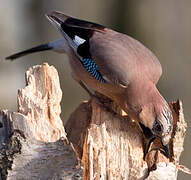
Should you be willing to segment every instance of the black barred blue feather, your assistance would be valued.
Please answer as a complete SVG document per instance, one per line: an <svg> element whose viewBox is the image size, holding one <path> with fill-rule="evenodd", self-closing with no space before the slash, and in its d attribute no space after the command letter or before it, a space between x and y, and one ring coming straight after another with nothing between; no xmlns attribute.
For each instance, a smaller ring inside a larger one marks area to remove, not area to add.
<svg viewBox="0 0 191 180"><path fill-rule="evenodd" d="M87 22L70 18L68 18L65 22L61 24L61 27L64 32L68 35L72 47L76 53L80 58L79 58L85 69L97 80L101 82L106 83L106 81L103 77L103 76L100 72L98 66L94 61L89 50L90 46L89 45L89 39L92 35L93 34L93 30L89 28L97 28L101 30L105 29L104 28L103 26L93 23L94 24ZM82 24L85 26L89 27L88 29L86 29L76 26L76 25L80 25ZM73 22L74 24L75 26L73 26ZM75 24L74 22L75 20Z"/></svg>
<svg viewBox="0 0 191 180"><path fill-rule="evenodd" d="M96 65L92 58L83 58L81 61L84 67L93 77L101 82L106 83L106 82L102 75L99 71L99 69L97 65L97 63Z"/></svg>

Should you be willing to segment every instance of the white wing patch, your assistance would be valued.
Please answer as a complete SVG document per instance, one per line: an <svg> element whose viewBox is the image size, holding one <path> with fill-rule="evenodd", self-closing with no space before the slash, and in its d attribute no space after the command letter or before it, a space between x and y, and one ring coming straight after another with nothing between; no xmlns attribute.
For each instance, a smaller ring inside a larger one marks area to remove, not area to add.
<svg viewBox="0 0 191 180"><path fill-rule="evenodd" d="M76 35L75 36L73 40L75 44L76 42L77 47L78 46L84 43L86 40L83 39Z"/></svg>

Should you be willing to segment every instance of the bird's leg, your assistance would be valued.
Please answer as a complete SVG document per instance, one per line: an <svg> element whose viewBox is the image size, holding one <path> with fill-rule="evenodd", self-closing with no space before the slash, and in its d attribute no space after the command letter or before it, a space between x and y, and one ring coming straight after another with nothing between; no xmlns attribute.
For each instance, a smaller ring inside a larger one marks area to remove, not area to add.
<svg viewBox="0 0 191 180"><path fill-rule="evenodd" d="M90 97L93 97L94 95L86 86L72 71L71 75L74 80L79 83L80 86L88 93Z"/></svg>
<svg viewBox="0 0 191 180"><path fill-rule="evenodd" d="M85 85L82 81L78 81L78 82L83 89L88 93L91 98L95 96Z"/></svg>
<svg viewBox="0 0 191 180"><path fill-rule="evenodd" d="M101 105L103 105L103 104L99 97L92 93L86 86L83 82L79 80L78 82L83 89L88 93L91 98L95 98L96 102Z"/></svg>
<svg viewBox="0 0 191 180"><path fill-rule="evenodd" d="M114 113L115 115L117 114L111 107L106 105L106 104L110 104L112 103L108 103L108 99L111 101L109 98L106 98L105 99L103 97L99 96L99 93L97 94L92 93L83 82L84 81L82 81L73 73L71 73L72 78L79 83L79 84L89 95L91 99L92 100L93 100L103 108L101 109L105 109L103 110L108 111ZM104 100L107 99L107 102L106 101L106 100Z"/></svg>
<svg viewBox="0 0 191 180"><path fill-rule="evenodd" d="M105 105L104 100L104 99L95 94L92 93L86 86L83 82L79 80L78 82L83 89L88 93L91 98L92 99L104 109L107 111L112 112L116 114L116 112L114 112L114 110L108 106Z"/></svg>

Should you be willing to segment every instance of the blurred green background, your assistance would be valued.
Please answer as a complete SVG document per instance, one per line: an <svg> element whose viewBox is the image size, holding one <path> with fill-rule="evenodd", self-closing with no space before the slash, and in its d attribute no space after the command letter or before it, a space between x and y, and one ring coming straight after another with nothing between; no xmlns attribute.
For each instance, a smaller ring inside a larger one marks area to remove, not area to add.
<svg viewBox="0 0 191 180"><path fill-rule="evenodd" d="M118 1L114 0L98 0L94 1L88 0L56 0L52 1L44 0L1 0L0 13L0 82L0 108L15 111L17 110L17 102L16 100L17 90L25 86L24 72L31 66L45 62L55 66L59 72L62 90L64 91L62 106L62 117L66 121L69 115L78 105L82 101L88 98L87 94L80 87L70 76L70 70L66 55L61 54L57 54L53 52L44 52L24 57L14 62L5 62L4 57L24 49L60 38L61 36L55 28L49 23L44 14L53 10L57 10L76 17L99 23L116 30L127 34L140 41L153 51L160 61L163 67L163 75L159 82L158 86L161 92L168 101L172 101L180 98L183 102L185 116L188 126L185 144L185 150L182 156L181 164L191 168L191 155L189 154L191 146L191 141L190 120L191 114L190 110L191 102L191 61L190 57L191 53L191 0L168 0L164 1L142 0L122 0ZM191 176L179 172L179 179L191 180Z"/></svg>

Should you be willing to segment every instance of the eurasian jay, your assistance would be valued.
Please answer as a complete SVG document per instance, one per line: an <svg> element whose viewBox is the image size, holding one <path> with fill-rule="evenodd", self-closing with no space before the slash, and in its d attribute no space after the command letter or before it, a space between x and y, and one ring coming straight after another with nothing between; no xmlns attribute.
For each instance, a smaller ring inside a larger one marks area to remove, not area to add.
<svg viewBox="0 0 191 180"><path fill-rule="evenodd" d="M5 58L12 60L30 53L51 49L58 52L65 53L68 55L70 64L72 71L72 76L91 96L90 92L86 86L87 86L115 101L131 118L137 121L142 129L147 141L144 151L144 156L148 152L150 145L155 138L159 138L165 151L166 156L169 156L169 142L171 137L173 125L173 120L172 113L168 104L158 90L156 85L162 73L162 68L160 63L154 54L138 41L124 34L115 31L98 24L74 18L55 11L46 16L53 23L63 36L62 39L49 43L41 45Z"/></svg>

